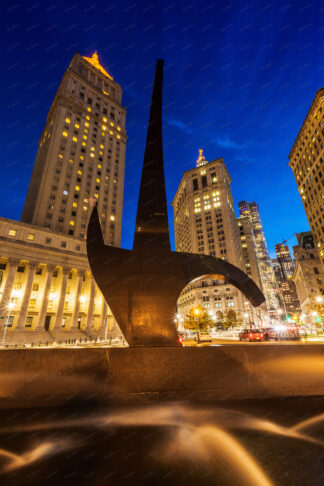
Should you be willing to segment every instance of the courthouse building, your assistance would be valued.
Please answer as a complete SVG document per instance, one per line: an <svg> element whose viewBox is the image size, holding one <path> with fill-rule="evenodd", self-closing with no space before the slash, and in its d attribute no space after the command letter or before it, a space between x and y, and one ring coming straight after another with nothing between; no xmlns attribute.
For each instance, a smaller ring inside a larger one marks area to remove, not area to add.
<svg viewBox="0 0 324 486"><path fill-rule="evenodd" d="M76 53L64 75L48 114L46 124L40 139L36 158L20 222L0 218L0 307L1 321L7 329L7 340L11 342L37 339L37 335L52 341L60 336L105 335L113 326L111 313L91 275L88 264L85 245L86 230L91 210L91 202L96 201L106 244L120 247L125 163L126 137L125 123L126 109L121 105L122 89L100 64L97 53L89 58Z"/></svg>

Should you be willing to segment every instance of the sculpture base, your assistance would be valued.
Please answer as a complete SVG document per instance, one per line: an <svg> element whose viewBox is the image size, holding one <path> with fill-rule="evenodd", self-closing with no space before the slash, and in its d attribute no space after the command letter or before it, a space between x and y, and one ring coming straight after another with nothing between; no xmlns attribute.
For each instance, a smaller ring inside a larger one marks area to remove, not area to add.
<svg viewBox="0 0 324 486"><path fill-rule="evenodd" d="M120 403L153 400L214 400L298 396L324 395L324 345L288 344L268 345L230 344L210 347L159 347L64 349L21 349L0 351L0 408L43 407L61 406L77 401L85 404L96 403Z"/></svg>

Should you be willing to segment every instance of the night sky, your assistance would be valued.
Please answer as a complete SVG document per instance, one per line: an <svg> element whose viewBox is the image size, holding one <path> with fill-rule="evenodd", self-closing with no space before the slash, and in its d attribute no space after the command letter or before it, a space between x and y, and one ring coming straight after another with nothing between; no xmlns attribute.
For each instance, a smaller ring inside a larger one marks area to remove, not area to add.
<svg viewBox="0 0 324 486"><path fill-rule="evenodd" d="M292 236L294 232L307 231L309 227L293 175L288 165L288 154L317 90L324 85L324 5L322 1L218 2L115 2L35 1L16 2L4 2L1 14L2 74L0 78L2 98L0 143L1 147L1 216L16 219L20 217L37 149L37 145L50 106L62 77L76 51L89 57L96 49L102 64L123 87L123 104L127 110L126 126L128 133L123 221L122 246L131 248L155 62L158 57L165 58L164 97L164 155L168 203L172 200L184 171L194 167L199 148L203 148L208 161L222 156L233 180L232 189L237 214L239 200L256 201L259 205L269 250L273 254L275 244ZM169 205L170 228L173 240L173 211ZM295 238L290 238L289 245L296 244Z"/></svg>

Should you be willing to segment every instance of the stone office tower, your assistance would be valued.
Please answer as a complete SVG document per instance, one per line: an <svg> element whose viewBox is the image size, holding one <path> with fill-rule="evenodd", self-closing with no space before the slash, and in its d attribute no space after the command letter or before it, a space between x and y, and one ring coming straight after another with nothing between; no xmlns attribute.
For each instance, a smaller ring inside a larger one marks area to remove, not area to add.
<svg viewBox="0 0 324 486"><path fill-rule="evenodd" d="M106 244L120 246L125 160L126 138L125 122L126 110L121 106L122 89L100 64L97 53L89 58L76 53L64 75L48 115L45 127L39 141L38 151L21 218L23 222L49 229L56 232L84 239L88 220L90 198L96 198Z"/></svg>
<svg viewBox="0 0 324 486"><path fill-rule="evenodd" d="M324 156L324 88L321 88L316 94L311 106L289 154L289 165L293 172L309 223L317 250L322 264L324 264Z"/></svg>
<svg viewBox="0 0 324 486"><path fill-rule="evenodd" d="M175 247L176 251L199 253L214 256L226 260L246 272L238 226L235 215L230 185L231 179L226 167L222 158L208 162L203 155L203 150L199 151L196 167L184 173L172 203L174 215ZM245 311L243 295L231 285L210 276L207 280L191 282L182 292L178 301L178 313L184 315L193 307L200 304L216 316L216 320L222 321L228 312L235 313L237 319L241 319Z"/></svg>
<svg viewBox="0 0 324 486"><path fill-rule="evenodd" d="M268 253L267 246L262 224L258 206L256 202L249 203L246 201L241 201L239 204L239 208L241 216L245 216L249 218L253 229L256 247L256 253L263 292L266 299L267 308L270 315L274 315L275 311L279 308L279 302L276 296L275 290L277 286L271 260Z"/></svg>

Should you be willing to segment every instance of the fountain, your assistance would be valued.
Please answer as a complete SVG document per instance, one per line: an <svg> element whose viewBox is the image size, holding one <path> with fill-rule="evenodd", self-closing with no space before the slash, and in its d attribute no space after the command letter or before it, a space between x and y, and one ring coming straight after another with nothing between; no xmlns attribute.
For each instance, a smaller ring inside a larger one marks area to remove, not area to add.
<svg viewBox="0 0 324 486"><path fill-rule="evenodd" d="M324 395L324 347L320 344L306 345L302 343L286 344L265 343L253 345L240 343L201 347L182 347L179 341L174 321L176 302L181 290L192 280L207 275L221 276L241 291L255 307L265 301L262 292L244 272L229 263L211 256L171 251L169 235L162 149L162 91L163 61L158 60L156 68L137 213L133 249L129 250L104 245L97 207L93 208L88 227L87 248L90 266L98 285L106 299L128 343L128 347L82 346L70 346L47 349L3 349L0 353L0 408L56 407L71 403L129 403L137 401L188 400L215 400Z"/></svg>

